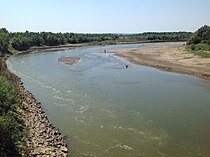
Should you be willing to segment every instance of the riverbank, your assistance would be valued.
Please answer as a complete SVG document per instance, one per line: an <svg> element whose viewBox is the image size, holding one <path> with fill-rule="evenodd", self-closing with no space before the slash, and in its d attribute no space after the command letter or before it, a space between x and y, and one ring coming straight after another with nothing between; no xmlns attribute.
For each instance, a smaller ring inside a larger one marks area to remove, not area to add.
<svg viewBox="0 0 210 157"><path fill-rule="evenodd" d="M14 50L16 51L10 51L14 54L22 54L31 53L46 52L61 51L67 50L79 47L91 46L91 44L89 43L84 43L82 44L69 44L54 46L38 46L32 47L29 49L24 51L20 51Z"/></svg>
<svg viewBox="0 0 210 157"><path fill-rule="evenodd" d="M199 77L208 80L210 80L210 58L204 58L200 57L188 52L185 47L184 43L180 43L176 45L171 44L167 45L161 44L162 43L158 43L153 46L155 47L145 48L135 48L119 49L110 51L108 52L114 53L118 56L128 59L131 62L136 64L148 66L152 67L166 71L174 72L191 75Z"/></svg>
<svg viewBox="0 0 210 157"><path fill-rule="evenodd" d="M20 118L24 123L25 128L27 131L28 137L26 141L27 145L27 149L25 155L26 156L35 156L39 157L48 156L60 156L64 157L68 156L68 151L67 146L64 141L64 136L60 133L58 129L53 126L49 121L42 107L41 103L37 101L35 97L30 92L25 90L24 86L20 78L14 74L9 71L6 64L6 58L0 58L0 73L7 77L7 79L11 81L15 86L18 93L18 95L21 106L17 111L20 117Z"/></svg>
<svg viewBox="0 0 210 157"><path fill-rule="evenodd" d="M132 44L136 44L153 43L163 43L164 41L163 42L159 41L127 41L103 41L101 42L90 42L86 43L72 44L67 44L55 46L35 46L30 48L30 49L23 51L19 51L12 49L9 51L13 54L19 54L34 53L45 52L62 51L76 48L87 47L99 46L112 45L119 45Z"/></svg>

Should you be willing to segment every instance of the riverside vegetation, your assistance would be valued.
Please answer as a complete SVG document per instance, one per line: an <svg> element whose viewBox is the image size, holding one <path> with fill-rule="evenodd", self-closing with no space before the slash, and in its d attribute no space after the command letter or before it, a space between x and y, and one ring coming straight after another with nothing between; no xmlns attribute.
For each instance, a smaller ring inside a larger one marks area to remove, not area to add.
<svg viewBox="0 0 210 157"><path fill-rule="evenodd" d="M67 33L63 33L41 32L28 32L30 31L23 32L19 32L9 33L5 28L1 28L3 29L0 29L0 52L2 53L10 51L12 52L15 50L22 51L30 49L31 47L54 46L70 44L90 43L97 44L109 44L128 43L151 42L182 41L186 41L192 36L192 32L163 32L161 33L151 32L136 34L87 34Z"/></svg>
<svg viewBox="0 0 210 157"><path fill-rule="evenodd" d="M3 157L33 156L41 157L42 156L59 156L66 157L68 153L67 146L64 141L64 137L49 121L41 105L33 96L30 92L26 91L20 78L18 77L7 69L6 60L11 52L9 49L10 45L10 40L8 31L5 29L0 29L0 54L1 52L0 61L0 156Z"/></svg>
<svg viewBox="0 0 210 157"><path fill-rule="evenodd" d="M6 78L6 77L0 75L0 155L1 157L5 156L16 157L20 156L26 145L24 140L23 140L26 135L24 129L23 124L19 117L20 115L17 114L17 109L19 106L19 104L17 100L17 93L13 84L9 82Z"/></svg>
<svg viewBox="0 0 210 157"><path fill-rule="evenodd" d="M189 52L195 53L193 54L198 55L202 57L209 58L210 58L210 27L206 25L203 26L197 30L191 38L187 43L187 49L191 51Z"/></svg>
<svg viewBox="0 0 210 157"><path fill-rule="evenodd" d="M5 28L0 29L0 57L19 51L24 51L29 49L33 47L52 46L71 44L87 43L104 44L127 43L151 42L172 41L187 41L187 49L197 55L204 57L210 57L210 30L209 26L203 26L194 33L188 32L174 32L156 33L148 32L150 33L132 34L86 34L64 33L40 32L41 33L29 32L27 31L23 33L12 33L8 32ZM17 111L21 104L18 100L18 93L15 89L14 85L5 77L5 69L0 66L0 109L0 156L4 157L5 156L22 156L27 149L26 140L31 135L28 135L26 130L28 126L26 127L21 119L21 114ZM3 59L0 58L0 62L2 65ZM62 138L59 134L59 138L63 141L63 136ZM58 134L57 132L52 130L51 132ZM63 142L61 145L63 149ZM68 152L65 149L64 152ZM48 122L46 124L48 127ZM48 153L51 151L50 149ZM60 152L60 146L59 149Z"/></svg>

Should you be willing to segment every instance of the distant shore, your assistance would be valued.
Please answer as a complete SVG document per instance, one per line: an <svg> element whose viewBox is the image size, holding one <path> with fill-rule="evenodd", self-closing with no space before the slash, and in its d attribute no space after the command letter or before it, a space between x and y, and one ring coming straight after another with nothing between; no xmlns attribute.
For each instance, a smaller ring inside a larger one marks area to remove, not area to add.
<svg viewBox="0 0 210 157"><path fill-rule="evenodd" d="M202 58L186 51L185 44L184 42L181 42L175 45L172 44L166 45L159 43L154 45L154 47L146 48L132 48L120 49L109 51L110 52L114 53L118 56L128 59L131 62L136 64L148 66L157 68L166 71L174 72L191 75L199 77L208 80L210 80L210 58Z"/></svg>
<svg viewBox="0 0 210 157"><path fill-rule="evenodd" d="M196 76L210 81L210 58L203 58L190 53L186 50L185 46L185 42L153 42L154 46L147 48L132 48L120 49L109 51L107 53L111 52L116 54L117 56L122 57L127 59L131 62L136 64L148 66L160 69L166 71L174 72ZM17 54L44 52L57 51L61 51L81 47L99 46L103 46L103 43L85 43L81 44L70 44L58 46L53 46L33 47L26 51L22 51ZM78 62L78 59L70 59L73 65ZM131 44L129 43L110 43L113 44ZM134 44L142 44L140 43L131 43ZM142 42L143 44L148 42ZM165 43L170 43L166 45Z"/></svg>
<svg viewBox="0 0 210 157"><path fill-rule="evenodd" d="M35 46L30 48L30 49L23 51L17 51L17 50L10 52L13 54L19 54L36 53L49 52L58 51L62 51L76 48L87 47L99 46L112 45L117 45L132 44L136 44L153 43L166 43L168 42L154 41L144 41L128 42L122 42L110 41L108 42L90 42L86 43L72 44L67 44L55 46Z"/></svg>
<svg viewBox="0 0 210 157"><path fill-rule="evenodd" d="M20 54L35 53L49 52L58 51L62 51L71 49L79 47L91 46L87 43L83 43L85 44L68 44L64 45L52 46L43 46L31 47L30 49L23 51L18 51L12 52L15 54Z"/></svg>

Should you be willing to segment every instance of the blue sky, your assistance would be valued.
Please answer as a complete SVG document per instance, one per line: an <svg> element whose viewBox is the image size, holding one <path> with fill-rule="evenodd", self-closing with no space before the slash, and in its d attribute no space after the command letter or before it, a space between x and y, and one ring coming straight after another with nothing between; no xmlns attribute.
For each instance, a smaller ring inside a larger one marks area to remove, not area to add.
<svg viewBox="0 0 210 157"><path fill-rule="evenodd" d="M10 31L24 31L26 30L39 32L40 31L65 32L101 33L133 33L153 31L194 31L205 24L210 25L210 0L0 0L0 27L5 27Z"/></svg>

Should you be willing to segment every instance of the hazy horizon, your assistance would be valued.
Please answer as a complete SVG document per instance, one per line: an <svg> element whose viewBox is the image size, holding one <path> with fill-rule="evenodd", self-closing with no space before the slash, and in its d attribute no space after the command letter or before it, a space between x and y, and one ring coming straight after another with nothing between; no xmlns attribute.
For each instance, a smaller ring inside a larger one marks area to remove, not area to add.
<svg viewBox="0 0 210 157"><path fill-rule="evenodd" d="M61 1L49 0L42 1L40 0L33 1L21 0L18 1L14 0L8 0L6 1L2 1L0 7L1 11L0 18L0 28L4 27L13 32L24 32L27 30L31 32L55 32L92 33L101 33L128 34L148 32L178 32L180 31L193 32L203 25L210 25L210 16L209 12L210 0L179 0L175 1L159 0L158 2L153 0L133 0L129 1L123 0L117 0L113 1L109 0L92 0L79 2L75 0L70 1L66 0Z"/></svg>

